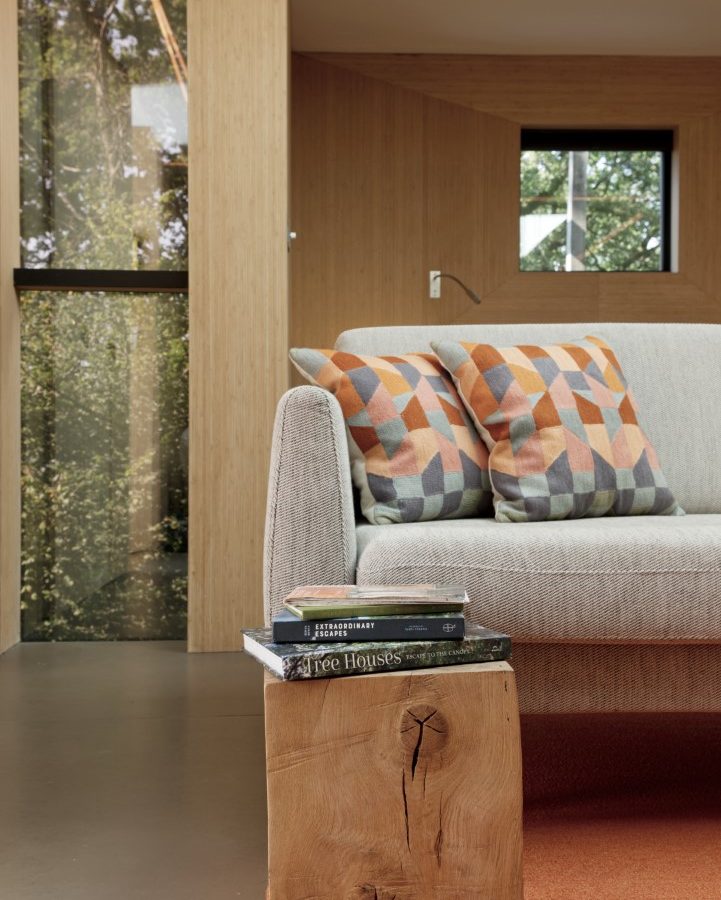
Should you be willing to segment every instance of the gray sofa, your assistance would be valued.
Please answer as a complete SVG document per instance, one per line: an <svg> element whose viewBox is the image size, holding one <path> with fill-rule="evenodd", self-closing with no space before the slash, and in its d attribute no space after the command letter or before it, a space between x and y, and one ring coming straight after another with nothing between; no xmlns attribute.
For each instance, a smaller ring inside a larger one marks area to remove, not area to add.
<svg viewBox="0 0 721 900"><path fill-rule="evenodd" d="M669 484L688 515L679 517L625 517L505 525L486 518L375 526L358 519L351 484L345 426L336 398L316 386L290 389L279 402L273 440L265 539L265 613L267 621L293 586L305 583L457 582L466 585L472 601L470 619L512 634L521 708L530 713L616 711L721 711L721 325L577 323L573 324L392 327L347 331L337 339L337 348L376 356L429 350L429 341L440 337L501 344L557 342L593 334L605 338L615 350L635 394L643 424L658 453Z"/></svg>

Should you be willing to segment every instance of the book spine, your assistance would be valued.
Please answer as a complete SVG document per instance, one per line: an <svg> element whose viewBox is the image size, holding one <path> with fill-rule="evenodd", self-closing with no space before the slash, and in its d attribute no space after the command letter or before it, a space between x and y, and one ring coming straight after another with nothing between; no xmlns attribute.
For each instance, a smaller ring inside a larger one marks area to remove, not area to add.
<svg viewBox="0 0 721 900"><path fill-rule="evenodd" d="M379 617L373 620L361 621L354 619L300 620L302 619L274 621L273 626L273 642L278 643L388 641L453 640L463 639L465 632L465 620L463 614L434 618L422 617Z"/></svg>
<svg viewBox="0 0 721 900"><path fill-rule="evenodd" d="M335 649L331 651L310 651L283 658L283 677L287 680L295 680L336 677L468 663L499 661L509 659L511 650L510 638L504 637L455 642L449 641L398 644L381 648L373 646L366 652L355 648L351 650Z"/></svg>
<svg viewBox="0 0 721 900"><path fill-rule="evenodd" d="M303 621L337 618L390 616L443 614L457 612L463 612L464 604L456 601L419 603L374 604L370 601L353 605L345 604L339 609L340 604L313 604L309 605L286 603L287 608Z"/></svg>

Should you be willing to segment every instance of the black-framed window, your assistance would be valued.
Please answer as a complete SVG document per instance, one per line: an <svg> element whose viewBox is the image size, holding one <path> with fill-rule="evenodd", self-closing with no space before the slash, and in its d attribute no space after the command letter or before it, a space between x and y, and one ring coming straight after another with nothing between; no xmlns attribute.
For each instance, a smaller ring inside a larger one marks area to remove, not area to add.
<svg viewBox="0 0 721 900"><path fill-rule="evenodd" d="M623 129L547 129L525 128L521 133L520 186L520 270L529 271L655 272L671 270L671 239L672 203L671 178L674 135L672 130Z"/></svg>

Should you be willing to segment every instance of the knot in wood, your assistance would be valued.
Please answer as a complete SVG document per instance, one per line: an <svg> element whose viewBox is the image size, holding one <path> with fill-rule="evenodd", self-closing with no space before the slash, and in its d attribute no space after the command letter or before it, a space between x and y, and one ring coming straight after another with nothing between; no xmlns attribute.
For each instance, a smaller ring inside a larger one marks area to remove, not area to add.
<svg viewBox="0 0 721 900"><path fill-rule="evenodd" d="M429 704L419 704L406 709L402 716L400 728L402 744L411 755L411 774L414 775L418 762L422 756L427 757L440 751L447 742L448 734L447 722L441 712L435 707Z"/></svg>

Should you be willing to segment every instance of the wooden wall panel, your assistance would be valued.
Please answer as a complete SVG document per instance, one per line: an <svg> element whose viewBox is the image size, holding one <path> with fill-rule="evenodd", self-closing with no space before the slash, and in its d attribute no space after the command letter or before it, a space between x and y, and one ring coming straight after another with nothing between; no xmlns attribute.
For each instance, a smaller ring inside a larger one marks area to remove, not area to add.
<svg viewBox="0 0 721 900"><path fill-rule="evenodd" d="M705 117L684 124L679 130L678 139L679 171L679 246L680 268L689 275L700 289L717 298L721 297L721 255L718 250L721 231L721 106L720 114Z"/></svg>
<svg viewBox="0 0 721 900"><path fill-rule="evenodd" d="M721 256L714 247L721 230L721 59L452 57L327 54L295 58L293 72L293 218L301 235L292 256L293 341L328 345L342 329L363 325L467 322L582 321L721 321ZM678 210L677 273L520 273L518 262L519 220L519 143L521 125L670 127L677 130ZM441 301L427 299L427 271L438 267L453 272L483 297L482 306L473 305L453 284L444 282ZM377 181L382 196L393 198L394 215L386 215L373 191L359 188ZM407 165L401 178L392 162L402 152ZM353 221L353 241L343 234L343 221ZM348 292L338 287L353 282Z"/></svg>
<svg viewBox="0 0 721 900"><path fill-rule="evenodd" d="M20 635L20 321L18 302L13 285L13 267L19 265L19 148L17 4L11 0L3 0L0 4L0 653L17 642Z"/></svg>
<svg viewBox="0 0 721 900"><path fill-rule="evenodd" d="M517 123L494 116L485 116L484 143L486 150L485 164L481 173L483 196L483 206L486 223L486 239L484 249L483 267L485 274L484 293L494 291L508 278L518 270L520 191L519 163L520 149L520 128ZM501 317L492 320L501 322L506 321ZM471 232L466 239L472 238Z"/></svg>
<svg viewBox="0 0 721 900"><path fill-rule="evenodd" d="M423 134L424 98L300 56L294 56L292 88L292 182L291 223L298 236L291 247L292 279L291 343L298 345L330 345L341 330L377 323L401 324L407 321L410 293L414 299L424 295L423 270L419 264L423 254ZM414 310L416 321L426 321L431 311L428 303Z"/></svg>
<svg viewBox="0 0 721 900"><path fill-rule="evenodd" d="M477 173L484 171L486 155L481 136L481 115L464 108L429 99L426 103L423 140L424 180L423 254L418 259L418 268L452 273L480 292L484 252L488 237L483 201L483 184ZM442 299L430 303L431 321L442 322L445 315L459 315L468 304L468 300L459 288L448 280L441 280ZM469 242L465 236L470 226L476 239Z"/></svg>
<svg viewBox="0 0 721 900"><path fill-rule="evenodd" d="M599 277L598 319L602 321L657 322L720 322L721 308L717 297L707 293L681 274L658 273L646 273L642 275L618 273Z"/></svg>
<svg viewBox="0 0 721 900"><path fill-rule="evenodd" d="M470 302L457 286L445 280L440 301L428 298L428 271L435 268L452 272L481 294L501 285L517 268L519 127L514 123L421 96L304 56L294 55L292 71L292 226L298 235L291 253L291 345L330 345L344 329L380 324L446 323L466 314ZM479 321L504 321L504 312L487 307L472 307Z"/></svg>
<svg viewBox="0 0 721 900"><path fill-rule="evenodd" d="M240 629L262 622L262 548L270 442L276 401L287 385L288 61L286 0L188 0L190 119L190 478L189 649L194 650L232 650L241 647Z"/></svg>
<svg viewBox="0 0 721 900"><path fill-rule="evenodd" d="M314 58L408 89L527 125L566 126L603 126L610 121L619 126L666 126L716 113L721 107L721 57L714 58L578 56L503 56L388 54L314 54Z"/></svg>
<svg viewBox="0 0 721 900"><path fill-rule="evenodd" d="M515 270L505 283L483 299L483 304L493 313L489 321L501 323L586 321L598 317L599 282L601 277L598 273L555 273L541 272L519 273L517 261ZM476 321L467 317L462 321ZM517 259L518 246L514 244Z"/></svg>
<svg viewBox="0 0 721 900"><path fill-rule="evenodd" d="M500 286L518 263L512 249L518 233L518 186L509 197L500 196L509 181L509 162L515 174L520 143L520 132L516 124L455 105L427 99L424 138L425 176L424 258L417 261L425 269L438 269L454 274L482 296ZM431 302L434 322L451 322L468 312L469 300L457 286L447 280L442 282L442 298ZM476 307L474 311L479 315L483 312Z"/></svg>

